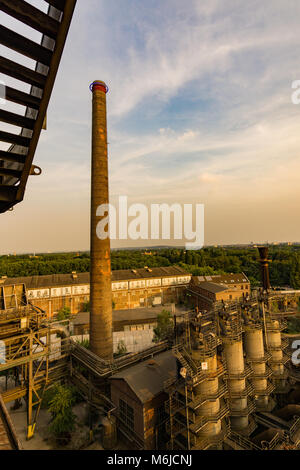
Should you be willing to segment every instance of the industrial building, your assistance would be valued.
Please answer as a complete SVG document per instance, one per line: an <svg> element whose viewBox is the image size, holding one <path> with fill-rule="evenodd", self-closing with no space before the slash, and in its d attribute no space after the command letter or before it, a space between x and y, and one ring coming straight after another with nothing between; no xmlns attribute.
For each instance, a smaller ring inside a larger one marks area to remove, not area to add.
<svg viewBox="0 0 300 470"><path fill-rule="evenodd" d="M210 310L215 302L223 301L225 302L245 298L250 295L250 281L244 273L233 274L229 274L206 276L192 276L190 284L188 287L188 294L195 307L204 310Z"/></svg>
<svg viewBox="0 0 300 470"><path fill-rule="evenodd" d="M165 425L166 418L165 407L167 395L164 391L164 385L167 381L176 379L177 370L176 359L170 349L150 359L117 373L110 378L111 390L111 400L118 409L118 418L122 424L122 430L124 438L129 440L129 446L132 441L132 434L134 434L136 443L143 449L148 450L162 448L166 438Z"/></svg>
<svg viewBox="0 0 300 470"><path fill-rule="evenodd" d="M128 270L120 270L112 271L111 278L112 301L116 310L155 306L178 302L183 299L186 288L192 277L179 267L172 266L159 268L147 268ZM5 287L22 284L26 287L28 299L38 307L46 311L50 317L55 315L62 308L66 306L70 308L72 315L84 311L84 305L90 301L90 273L73 273L71 274L48 275L16 278L0 278L0 286Z"/></svg>
<svg viewBox="0 0 300 470"><path fill-rule="evenodd" d="M47 279L46 285L28 284L3 279L1 284L0 329L1 351L0 372L14 371L14 385L2 392L0 402L0 445L5 448L20 448L4 404L24 399L27 407L27 439L33 439L38 429L38 419L44 392L57 382L72 383L88 404L90 416L93 412L98 416L96 426L90 418L90 440L101 425L102 448L114 449L121 438L132 449L167 449L176 450L235 449L254 450L300 448L300 405L290 403L291 394L299 391L299 375L292 370L290 345L283 336L287 317L296 313L299 302L300 291L272 291L268 274L267 247L259 247L263 286L261 291L251 293L249 283L244 275L193 279L190 290L197 303L193 311L183 314L180 322L174 318L172 335L141 351L114 356L113 333L113 300L115 294L117 309L157 305L178 300L190 281L189 276L175 268L148 268L119 274L119 278L112 278L110 258L110 240L97 237L97 207L109 203L106 98L108 88L104 82L96 80L90 87L93 96L92 115L91 224L91 270L82 283L76 273L66 279L54 278L54 286ZM1 121L23 127L20 135L0 132L1 141L13 144L9 150L1 153L0 211L5 212L23 199L28 176L36 172L32 163L76 1L70 0L48 0L49 10L47 16L23 0L3 1L0 8L11 16L43 33L42 43L38 45L1 25L1 40L4 45L36 61L36 71L30 70L17 63L1 58L1 72L32 85L30 95L9 88L8 99L26 106L26 116L1 111ZM90 344L88 348L72 340L68 321L56 322L52 315L65 300L79 297L78 304L90 295Z"/></svg>
<svg viewBox="0 0 300 470"><path fill-rule="evenodd" d="M157 307L122 310L113 310L112 314L113 322L113 332L130 332L146 330L155 328L157 325L157 316L161 313L163 308L160 306L155 306ZM73 317L70 321L74 335L88 334L90 326L90 316L89 312L81 312ZM173 304L165 307L166 310L177 317L177 321L181 321L183 313L188 310L182 306L176 306Z"/></svg>

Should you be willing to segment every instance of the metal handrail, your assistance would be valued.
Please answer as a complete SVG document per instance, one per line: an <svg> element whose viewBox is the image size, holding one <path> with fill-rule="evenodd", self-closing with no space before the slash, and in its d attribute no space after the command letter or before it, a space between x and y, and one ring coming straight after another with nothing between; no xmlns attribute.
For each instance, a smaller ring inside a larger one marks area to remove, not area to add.
<svg viewBox="0 0 300 470"><path fill-rule="evenodd" d="M253 372L252 368L248 365L246 365L243 372L232 372L227 370L225 373L225 378L230 379L234 379L238 380L240 379L244 379L248 377L253 374Z"/></svg>
<svg viewBox="0 0 300 470"><path fill-rule="evenodd" d="M300 416L295 416L294 418L294 422L292 426L290 427L289 432L290 437L293 437L298 430L300 430Z"/></svg>
<svg viewBox="0 0 300 470"><path fill-rule="evenodd" d="M259 390L256 389L255 391L255 395L262 396L270 395L275 389L276 387L273 383L269 382L268 381L267 387L265 389Z"/></svg>
<svg viewBox="0 0 300 470"><path fill-rule="evenodd" d="M251 379L266 379L272 376L273 374L273 373L272 369L268 366L266 364L266 367L265 372L257 373L254 371L250 378Z"/></svg>
<svg viewBox="0 0 300 470"><path fill-rule="evenodd" d="M278 359L270 358L268 362L272 365L273 364L285 364L291 360L291 358L286 354L284 352L282 358ZM274 371L273 372L274 374Z"/></svg>
<svg viewBox="0 0 300 470"><path fill-rule="evenodd" d="M257 450L261 451L263 449L262 448L252 442L248 439L234 431L231 431L229 438L236 443L245 450Z"/></svg>
<svg viewBox="0 0 300 470"><path fill-rule="evenodd" d="M230 385L228 388L228 397L231 398L236 398L243 397L251 395L253 395L255 391L254 387L251 383L247 383L244 389L239 391L232 391Z"/></svg>
<svg viewBox="0 0 300 470"><path fill-rule="evenodd" d="M214 436L207 436L204 438L198 437L199 440L200 438L200 442L192 447L192 450L204 450L210 446L215 445L224 441L230 434L231 433L230 426L228 423L223 422L222 425L222 429L220 433L218 435Z"/></svg>
<svg viewBox="0 0 300 470"><path fill-rule="evenodd" d="M268 345L268 349L272 351L275 350L282 350L286 349L289 345L289 340L285 338L284 338L282 339L281 340L281 344L279 345Z"/></svg>
<svg viewBox="0 0 300 470"><path fill-rule="evenodd" d="M265 351L263 356L259 358L255 358L247 357L247 362L251 364L252 363L258 363L267 362L270 358L271 360L272 354L270 352L266 351Z"/></svg>
<svg viewBox="0 0 300 470"><path fill-rule="evenodd" d="M230 416L246 416L252 414L256 409L256 405L253 400L248 400L247 406L244 408L240 410L233 410L231 407L231 405L229 405L230 409Z"/></svg>
<svg viewBox="0 0 300 470"><path fill-rule="evenodd" d="M206 402L208 401L220 399L223 396L228 392L227 386L225 383L220 386L219 386L217 391L216 392L208 393L210 392L198 394L195 399L188 402L188 406L194 410L195 410L200 406Z"/></svg>
<svg viewBox="0 0 300 470"><path fill-rule="evenodd" d="M195 434L197 434L203 427L205 425L210 422L218 422L230 413L230 410L228 404L223 404L222 406L217 412L208 414L204 416L197 416L197 420L198 421L199 418L199 424L197 421L194 425L190 426L190 431Z"/></svg>

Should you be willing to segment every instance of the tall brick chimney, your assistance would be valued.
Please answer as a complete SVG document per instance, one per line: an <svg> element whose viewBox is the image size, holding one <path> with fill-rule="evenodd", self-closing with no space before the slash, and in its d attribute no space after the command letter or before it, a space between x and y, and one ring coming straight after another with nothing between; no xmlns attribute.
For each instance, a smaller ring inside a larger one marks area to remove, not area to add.
<svg viewBox="0 0 300 470"><path fill-rule="evenodd" d="M109 360L113 358L112 317L111 265L110 252L110 238L103 239L98 238L96 231L97 225L100 219L96 214L97 209L101 204L109 204L108 172L107 131L106 108L106 94L108 89L105 83L101 81L95 81L91 86L91 90L93 94L92 117L92 157L91 180L91 222L90 245L91 258L90 273L90 350L101 358Z"/></svg>

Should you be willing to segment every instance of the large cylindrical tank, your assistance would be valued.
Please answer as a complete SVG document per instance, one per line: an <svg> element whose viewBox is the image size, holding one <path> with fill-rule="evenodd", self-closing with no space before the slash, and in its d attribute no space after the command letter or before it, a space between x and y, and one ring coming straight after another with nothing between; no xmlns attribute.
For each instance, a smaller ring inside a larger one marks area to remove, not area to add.
<svg viewBox="0 0 300 470"><path fill-rule="evenodd" d="M242 340L238 341L236 341L232 343L230 342L225 342L225 352L226 362L227 368L229 372L234 374L241 373L244 371L244 367L243 348Z"/></svg>
<svg viewBox="0 0 300 470"><path fill-rule="evenodd" d="M228 385L230 401L230 407L231 411L230 418L232 428L238 430L243 430L249 426L247 413L245 416L245 410L247 409L248 403L247 397L242 395L246 388L246 379L238 375L243 373L245 369L242 339L235 341L225 341L224 348L225 356L229 379L228 380Z"/></svg>

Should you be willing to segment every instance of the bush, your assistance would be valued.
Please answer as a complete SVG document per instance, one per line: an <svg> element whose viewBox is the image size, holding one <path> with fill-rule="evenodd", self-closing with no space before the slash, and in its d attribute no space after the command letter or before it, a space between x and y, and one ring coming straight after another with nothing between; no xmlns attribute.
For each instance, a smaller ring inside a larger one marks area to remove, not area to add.
<svg viewBox="0 0 300 470"><path fill-rule="evenodd" d="M171 312L166 310L162 310L162 311L157 317L157 326L154 330L154 335L155 333L154 340L152 341L157 342L162 341L168 339L168 338L173 332L173 321L172 317Z"/></svg>
<svg viewBox="0 0 300 470"><path fill-rule="evenodd" d="M58 311L57 315L57 319L58 321L62 321L70 318L71 312L70 307L66 307L66 306L64 307Z"/></svg>
<svg viewBox="0 0 300 470"><path fill-rule="evenodd" d="M288 321L288 325L286 330L287 332L287 333L291 334L300 333L300 318L298 318L294 317L296 318L292 318Z"/></svg>
<svg viewBox="0 0 300 470"><path fill-rule="evenodd" d="M90 343L89 339L84 339L82 340L78 340L77 343L84 347L84 348L89 349L90 345Z"/></svg>
<svg viewBox="0 0 300 470"><path fill-rule="evenodd" d="M53 396L49 402L48 409L52 416L51 424L49 428L51 433L59 440L61 444L65 444L69 441L71 436L70 433L74 430L75 426L75 416L72 410L72 407L75 403L75 397L73 392L71 388L65 386L59 385L53 386Z"/></svg>

